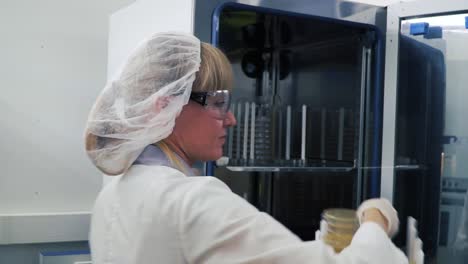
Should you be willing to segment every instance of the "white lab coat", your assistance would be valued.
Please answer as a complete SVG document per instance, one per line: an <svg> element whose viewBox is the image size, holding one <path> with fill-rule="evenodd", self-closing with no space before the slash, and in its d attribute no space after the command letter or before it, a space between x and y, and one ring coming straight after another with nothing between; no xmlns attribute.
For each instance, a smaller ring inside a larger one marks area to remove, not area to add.
<svg viewBox="0 0 468 264"><path fill-rule="evenodd" d="M395 247L384 231L376 223L364 223L355 235L351 245L339 254L335 254L331 248L319 241L304 242L269 215L261 212L231 191L224 183L213 177L188 177L177 170L164 166L133 165L125 175L117 177L102 190L96 202L93 212L90 239L93 263L139 264L154 263L174 264L181 263L211 263L215 264L232 263L281 263L352 264L392 264L407 263L407 259L401 251Z"/></svg>

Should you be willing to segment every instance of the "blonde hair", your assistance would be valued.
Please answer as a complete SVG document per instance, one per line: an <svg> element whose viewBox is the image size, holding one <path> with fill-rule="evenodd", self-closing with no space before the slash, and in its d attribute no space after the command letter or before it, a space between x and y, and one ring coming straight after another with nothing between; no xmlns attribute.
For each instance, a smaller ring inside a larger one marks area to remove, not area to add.
<svg viewBox="0 0 468 264"><path fill-rule="evenodd" d="M160 149L166 156L170 162L172 166L185 174L189 174L185 167L176 155L164 141L164 140L154 144L152 144L158 146Z"/></svg>
<svg viewBox="0 0 468 264"><path fill-rule="evenodd" d="M192 86L192 91L197 92L210 92L218 90L232 90L233 82L233 76L231 64L223 52L217 48L207 43L201 42L201 62L200 67Z"/></svg>
<svg viewBox="0 0 468 264"><path fill-rule="evenodd" d="M221 50L207 43L202 42L200 48L200 54L201 60L199 70L195 75L195 79L192 85L192 91L197 92L210 92L218 90L232 90L233 82L233 76L231 64L228 59ZM92 151L116 139L97 136L91 133L87 132L85 134L85 147L86 151ZM186 174L185 168L180 163L180 162L174 155L170 155L170 151L167 145L161 140L162 145L157 144L166 155L171 163L180 170ZM115 172L104 171L104 168L97 167L108 175L118 175L122 173L121 171Z"/></svg>

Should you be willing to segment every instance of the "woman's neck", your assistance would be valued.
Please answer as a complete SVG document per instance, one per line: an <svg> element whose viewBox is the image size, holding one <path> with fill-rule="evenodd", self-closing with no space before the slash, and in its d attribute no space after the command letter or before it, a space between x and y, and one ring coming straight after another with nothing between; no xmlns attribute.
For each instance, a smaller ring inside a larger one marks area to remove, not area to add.
<svg viewBox="0 0 468 264"><path fill-rule="evenodd" d="M187 164L190 166L188 167L192 167L194 162L190 160L188 156L183 150L181 146L169 138L167 138L162 142L165 144Z"/></svg>

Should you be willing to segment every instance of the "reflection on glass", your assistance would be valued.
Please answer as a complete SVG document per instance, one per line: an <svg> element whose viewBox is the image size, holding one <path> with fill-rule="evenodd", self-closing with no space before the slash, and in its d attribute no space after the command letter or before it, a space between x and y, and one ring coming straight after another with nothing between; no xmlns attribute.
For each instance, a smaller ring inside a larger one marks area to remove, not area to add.
<svg viewBox="0 0 468 264"><path fill-rule="evenodd" d="M395 175L395 204L401 215L401 220L411 215L419 221L418 226L427 256L426 263L468 263L468 129L467 115L468 109L468 53L466 49L468 42L468 30L465 25L465 18L468 14L449 15L402 20L399 53L397 129L396 136L396 165L419 165L419 170L396 170ZM402 246L405 242L404 235L400 235L397 240Z"/></svg>

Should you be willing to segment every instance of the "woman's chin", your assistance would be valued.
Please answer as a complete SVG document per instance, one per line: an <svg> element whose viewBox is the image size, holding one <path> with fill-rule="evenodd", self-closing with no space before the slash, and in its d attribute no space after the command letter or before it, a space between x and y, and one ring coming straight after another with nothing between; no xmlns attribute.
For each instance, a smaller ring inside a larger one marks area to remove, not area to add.
<svg viewBox="0 0 468 264"><path fill-rule="evenodd" d="M212 158L211 160L215 161L222 157L223 155L222 149L218 151L217 150L214 154L213 152Z"/></svg>
<svg viewBox="0 0 468 264"><path fill-rule="evenodd" d="M213 153L210 153L210 154L200 158L200 161L204 162L211 161L215 161L222 157L223 155L222 149L221 151L217 151Z"/></svg>

